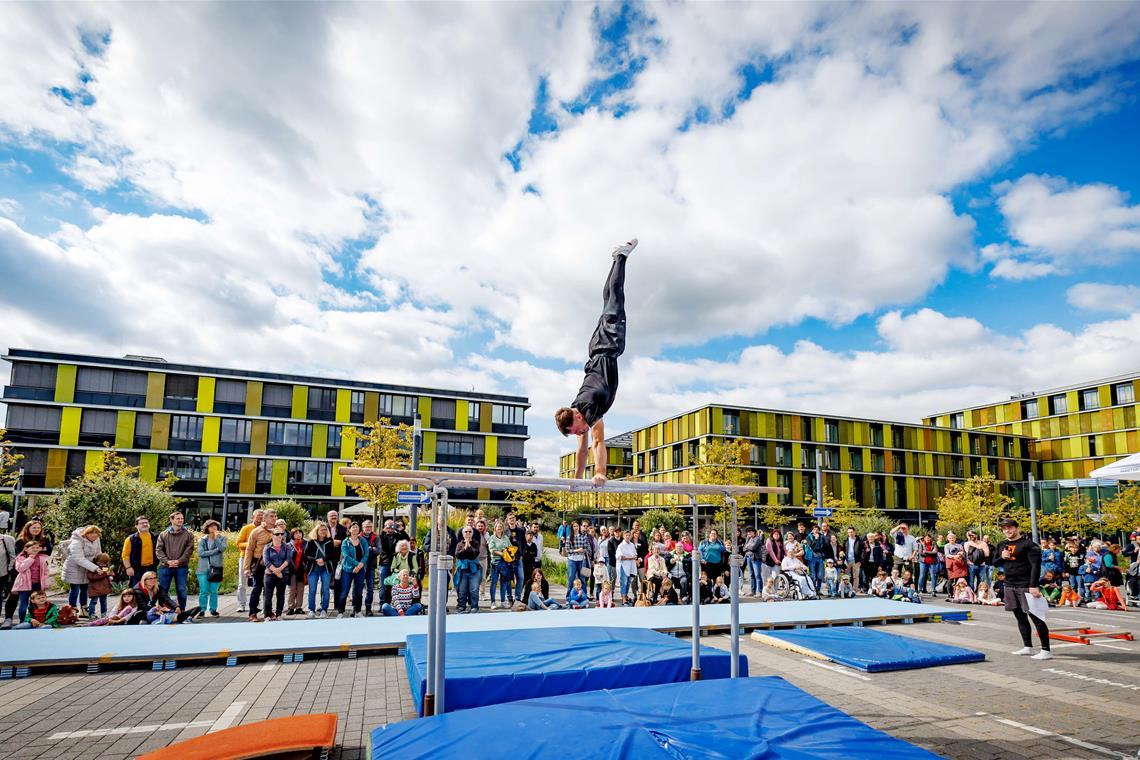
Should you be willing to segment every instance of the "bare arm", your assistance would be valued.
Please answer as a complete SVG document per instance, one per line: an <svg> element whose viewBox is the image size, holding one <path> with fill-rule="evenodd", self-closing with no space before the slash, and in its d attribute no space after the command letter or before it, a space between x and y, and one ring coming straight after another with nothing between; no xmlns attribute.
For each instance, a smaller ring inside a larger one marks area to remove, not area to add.
<svg viewBox="0 0 1140 760"><path fill-rule="evenodd" d="M575 479L581 479L584 473L588 447L588 434L580 434L578 437L578 447L576 461Z"/></svg>
<svg viewBox="0 0 1140 760"><path fill-rule="evenodd" d="M604 485L606 481L607 463L607 449L605 443L604 420L599 419L590 430L594 440L593 447L595 474L593 480L595 486L599 486Z"/></svg>

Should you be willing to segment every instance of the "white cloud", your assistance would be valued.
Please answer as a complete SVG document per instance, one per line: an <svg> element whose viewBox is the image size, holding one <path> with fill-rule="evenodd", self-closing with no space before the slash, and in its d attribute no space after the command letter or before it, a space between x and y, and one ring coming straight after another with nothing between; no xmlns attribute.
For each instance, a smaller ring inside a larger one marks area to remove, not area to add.
<svg viewBox="0 0 1140 760"><path fill-rule="evenodd" d="M1113 312L1125 314L1140 311L1140 287L1133 285L1117 285L1098 283L1080 283L1069 288L1066 295L1070 305L1083 310L1099 312Z"/></svg>
<svg viewBox="0 0 1140 760"><path fill-rule="evenodd" d="M17 221L21 221L23 217L23 205L18 201L12 198L5 198L0 198L0 216Z"/></svg>
<svg viewBox="0 0 1140 760"><path fill-rule="evenodd" d="M991 276L995 278L1015 281L1035 279L1049 275L1056 271L1056 266L1050 263L1030 261L1013 257L998 260L990 271Z"/></svg>

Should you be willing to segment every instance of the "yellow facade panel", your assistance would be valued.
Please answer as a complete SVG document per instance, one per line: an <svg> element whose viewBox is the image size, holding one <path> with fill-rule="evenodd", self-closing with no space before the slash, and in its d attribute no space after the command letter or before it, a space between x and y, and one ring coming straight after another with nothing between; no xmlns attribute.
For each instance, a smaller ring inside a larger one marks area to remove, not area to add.
<svg viewBox="0 0 1140 760"><path fill-rule="evenodd" d="M480 425L479 432L490 433L492 430L492 404L489 402L480 402Z"/></svg>
<svg viewBox="0 0 1140 760"><path fill-rule="evenodd" d="M497 451L498 437L493 435L485 436L485 465L489 467L497 467Z"/></svg>
<svg viewBox="0 0 1140 760"><path fill-rule="evenodd" d="M81 407L65 407L61 410L60 431L60 435L59 442L61 446L77 446L79 437L82 411Z"/></svg>
<svg viewBox="0 0 1140 760"><path fill-rule="evenodd" d="M436 433L433 431L425 431L422 434L422 442L421 463L425 464L430 463L435 463L436 459Z"/></svg>
<svg viewBox="0 0 1140 760"><path fill-rule="evenodd" d="M89 450L85 452L84 470L85 474L89 474L98 472L102 469L103 461L103 452L100 450Z"/></svg>
<svg viewBox="0 0 1140 760"><path fill-rule="evenodd" d="M455 423L457 431L467 431L469 428L469 418L470 414L469 409L470 402L467 400L460 399L456 401Z"/></svg>
<svg viewBox="0 0 1140 760"><path fill-rule="evenodd" d="M253 420L251 423L251 430L250 453L257 455L265 454L267 445L268 420Z"/></svg>
<svg viewBox="0 0 1140 760"><path fill-rule="evenodd" d="M168 449L169 445L170 423L171 415L167 413L154 413L152 418L151 449L164 450Z"/></svg>
<svg viewBox="0 0 1140 760"><path fill-rule="evenodd" d="M212 456L207 458L207 483L206 488L208 493L221 494L224 486L225 466L226 458L222 456Z"/></svg>
<svg viewBox="0 0 1140 760"><path fill-rule="evenodd" d="M347 486L340 472L341 467L345 465L339 463L333 463L332 474L331 495L336 496L343 496L347 495Z"/></svg>
<svg viewBox="0 0 1140 760"><path fill-rule="evenodd" d="M158 453L147 452L140 455L140 478L149 482L156 482L158 471Z"/></svg>
<svg viewBox="0 0 1140 760"><path fill-rule="evenodd" d="M283 495L287 493L288 473L288 461L283 459L274 459L272 463L271 488L271 493L275 495Z"/></svg>
<svg viewBox="0 0 1140 760"><path fill-rule="evenodd" d="M203 419L203 425L201 451L208 453L217 453L219 450L220 432L220 426L221 418L213 416L208 416Z"/></svg>
<svg viewBox="0 0 1140 760"><path fill-rule="evenodd" d="M67 451L63 449L50 449L48 452L45 479L45 487L50 488L57 488L63 486L66 478Z"/></svg>
<svg viewBox="0 0 1140 760"><path fill-rule="evenodd" d="M162 409L165 391L165 374L157 372L148 372L147 379L146 408L153 409Z"/></svg>
<svg viewBox="0 0 1140 760"><path fill-rule="evenodd" d="M256 482L257 460L250 458L241 458L238 492L244 494L252 494L256 489Z"/></svg>
<svg viewBox="0 0 1140 760"><path fill-rule="evenodd" d="M327 454L328 434L328 424L313 424L312 444L311 449L313 458L326 458Z"/></svg>
<svg viewBox="0 0 1140 760"><path fill-rule="evenodd" d="M308 387L303 385L292 385L291 417L295 419L307 419L308 397Z"/></svg>
<svg viewBox="0 0 1140 760"><path fill-rule="evenodd" d="M72 403L74 399L75 385L77 370L75 365L62 364L57 366L55 391L54 392L54 401L58 403Z"/></svg>
<svg viewBox="0 0 1140 760"><path fill-rule="evenodd" d="M134 434L136 419L136 412L122 410L118 412L117 418L115 444L116 448L121 449L133 448L134 440Z"/></svg>
<svg viewBox="0 0 1140 760"><path fill-rule="evenodd" d="M204 413L212 413L215 397L216 381L215 377L201 376L198 379L198 391L196 405L196 411Z"/></svg>
<svg viewBox="0 0 1140 760"><path fill-rule="evenodd" d="M337 389L336 398L335 417L335 421L340 422L349 422L351 415L351 391L347 389Z"/></svg>
<svg viewBox="0 0 1140 760"><path fill-rule="evenodd" d="M263 389L263 383L259 381L247 381L246 392L245 416L260 416L262 411Z"/></svg>

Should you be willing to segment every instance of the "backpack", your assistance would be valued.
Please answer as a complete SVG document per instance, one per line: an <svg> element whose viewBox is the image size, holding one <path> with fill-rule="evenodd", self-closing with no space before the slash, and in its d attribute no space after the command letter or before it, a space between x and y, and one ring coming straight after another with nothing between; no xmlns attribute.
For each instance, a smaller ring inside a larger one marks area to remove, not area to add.
<svg viewBox="0 0 1140 760"><path fill-rule="evenodd" d="M78 623L78 616L75 608L70 605L62 605L59 609L57 617L57 624L61 626L72 625Z"/></svg>

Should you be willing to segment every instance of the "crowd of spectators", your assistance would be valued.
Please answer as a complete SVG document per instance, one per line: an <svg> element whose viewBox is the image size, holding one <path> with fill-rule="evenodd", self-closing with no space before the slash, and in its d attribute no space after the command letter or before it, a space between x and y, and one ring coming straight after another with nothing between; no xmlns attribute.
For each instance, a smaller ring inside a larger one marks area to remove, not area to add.
<svg viewBox="0 0 1140 760"><path fill-rule="evenodd" d="M544 540L538 524L527 525L514 514L490 520L480 511L468 513L458 531L448 530L447 551L456 561L451 579L457 614L477 613L485 601L494 609L542 610L682 605L697 594L702 605L729 602L729 559L736 544L746 562L739 576L741 595L776 602L794 587L796 599L847 598L862 594L918 603L924 595L943 595L948 602L1001 605L1004 581L988 536L969 530L962 542L955 533L915 535L905 522L884 533L833 532L826 521L787 530L742 530L726 541L715 527L696 540L689 531L643 530L638 519L627 529L585 521L563 521L556 534L567 575L565 592L554 597L542 567ZM190 529L179 511L157 535L143 516L118 552L118 569L103 545L99 525L80 526L58 548L37 518L28 521L16 537L0 533L0 596L3 600L3 628L44 629L77 623L95 626L190 623L207 616L218 617L228 540L217 521L207 520L197 532ZM237 607L250 621L332 617L411 616L425 611L422 587L427 568L424 552L399 518L386 520L378 533L371 519L357 523L332 511L312 527L289 526L272 510L256 510L237 536ZM1046 538L1041 551L1040 589L1050 604L1122 610L1129 597L1140 598L1140 534L1136 532L1125 547L1099 540ZM67 603L53 604L53 555ZM198 596L192 607L187 591L191 562L195 568Z"/></svg>

